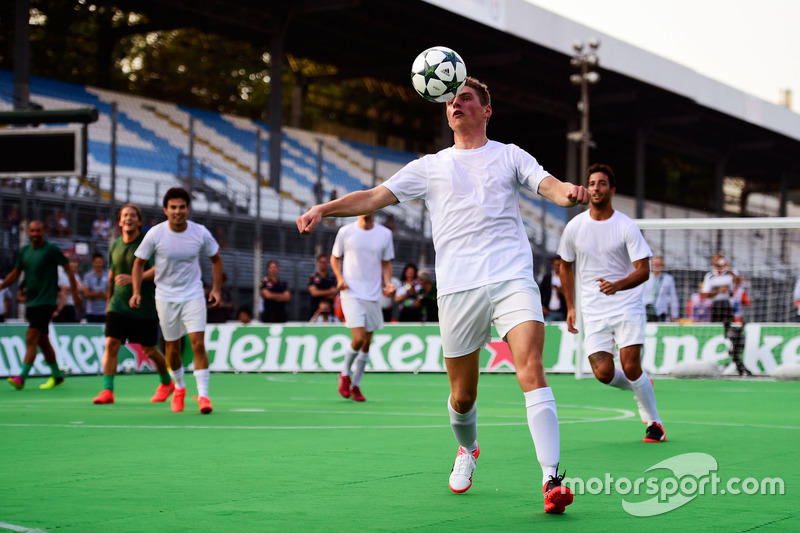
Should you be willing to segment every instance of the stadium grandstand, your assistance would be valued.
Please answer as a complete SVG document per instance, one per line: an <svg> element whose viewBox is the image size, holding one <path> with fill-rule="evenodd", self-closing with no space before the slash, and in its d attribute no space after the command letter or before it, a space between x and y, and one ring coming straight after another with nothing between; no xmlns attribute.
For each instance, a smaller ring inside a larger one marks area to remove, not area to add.
<svg viewBox="0 0 800 533"><path fill-rule="evenodd" d="M149 31L181 24L203 28L213 19L216 32L270 45L266 48L336 66L339 80L367 77L409 88L408 67L415 53L432 44L412 21L422 18L438 18L437 39L460 51L472 73L491 86L495 111L489 130L491 138L518 144L535 155L552 174L579 183L577 145L566 140L581 119L574 106L579 95L569 82L572 42L592 36L600 39L600 83L592 89L593 159L613 164L619 177L616 207L634 218L704 218L724 216L797 216L799 208L790 199L800 171L800 115L751 97L682 67L519 0L455 7L453 2L438 0L286 3L284 12L258 9L238 0L216 3L199 0L190 8L178 0L113 3L148 15ZM63 247L72 248L76 241L89 243L89 250L104 249L105 243L90 234L93 221L126 201L141 205L151 223L160 220L160 199L167 187L182 186L192 189L194 218L210 227L226 246L223 255L237 303L247 301L252 293L255 225L262 224L262 266L268 258L281 260L283 276L295 293L292 315L305 316L305 276L313 270L314 252L329 251L339 221L325 227L315 239L297 239L294 219L311 204L380 183L421 153L354 140L346 135L289 126L280 121L282 110L271 105L266 122L61 80L31 76L28 99L46 109L96 108L100 119L88 126L86 175L23 181L12 179L0 181L3 221L24 201L27 217L44 218L60 210L72 230L69 236L55 236ZM413 202L387 208L378 218L395 229L398 268L405 261L433 264L429 219L423 205ZM732 263L748 271L766 266L788 285L798 258L798 231L780 233L780 248L757 231L735 242L744 244L748 253L740 253L728 242ZM543 258L554 252L569 214L524 191L520 205L539 268L547 264ZM430 151L449 143L439 107L419 101L408 106L430 125L420 126L419 141L408 135L404 144ZM688 261L681 262L692 280L706 269L711 251L727 243L711 231L706 237L693 236ZM686 235L654 233L655 249L674 264L686 255ZM15 109L16 73L0 69L0 111ZM5 223L1 262L6 268L13 257L19 230ZM359 61L361 42L370 42L370 53L386 59L381 68ZM269 143L276 129L281 140L277 153ZM285 33L273 31L285 22Z"/></svg>

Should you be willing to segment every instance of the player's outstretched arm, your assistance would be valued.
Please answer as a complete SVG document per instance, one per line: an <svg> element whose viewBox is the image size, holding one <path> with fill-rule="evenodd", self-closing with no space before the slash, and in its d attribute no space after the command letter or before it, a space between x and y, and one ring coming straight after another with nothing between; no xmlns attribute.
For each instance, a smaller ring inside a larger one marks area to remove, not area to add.
<svg viewBox="0 0 800 533"><path fill-rule="evenodd" d="M572 207L579 204L585 205L589 203L590 196L588 191L585 187L561 181L553 176L548 176L541 181L538 189L538 193L549 200L562 207Z"/></svg>
<svg viewBox="0 0 800 533"><path fill-rule="evenodd" d="M392 192L385 186L381 185L365 191L355 191L333 201L314 206L297 219L297 226L300 233L311 234L324 217L345 217L371 213L386 206L397 204L398 200Z"/></svg>

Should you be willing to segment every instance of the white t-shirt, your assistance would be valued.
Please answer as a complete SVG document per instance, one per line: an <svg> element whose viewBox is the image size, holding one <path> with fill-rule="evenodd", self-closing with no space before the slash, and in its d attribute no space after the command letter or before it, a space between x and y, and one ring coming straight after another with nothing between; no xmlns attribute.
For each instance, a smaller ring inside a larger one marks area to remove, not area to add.
<svg viewBox="0 0 800 533"><path fill-rule="evenodd" d="M338 258L343 258L342 271L348 289L341 292L341 299L357 299L378 302L382 295L382 261L391 261L394 257L394 251L391 231L386 227L376 223L372 229L366 230L359 227L356 221L340 228L335 239L332 250L332 255Z"/></svg>
<svg viewBox="0 0 800 533"><path fill-rule="evenodd" d="M202 255L210 257L218 253L219 247L207 227L187 220L187 228L181 232L173 232L166 221L154 226L147 232L135 253L136 257L147 260L155 254L155 268L156 300L170 302L184 302L204 297L199 258Z"/></svg>
<svg viewBox="0 0 800 533"><path fill-rule="evenodd" d="M628 313L644 313L643 292L643 284L628 290L619 291L612 295L606 295L600 292L598 278L603 278L610 282L615 282L626 277L635 270L632 262L651 257L652 253L635 222L619 211L615 211L609 219L601 221L593 220L587 210L572 219L565 227L557 253L565 261L574 263L579 278L576 284L581 290L581 311L584 321L592 321Z"/></svg>
<svg viewBox="0 0 800 533"><path fill-rule="evenodd" d="M430 214L434 246L436 251L435 268L439 296L513 279L533 279L533 258L530 245L523 225L519 205L519 189L523 186L537 193L540 182L549 175L531 155L515 145L490 141L482 147L470 150L462 150L451 147L411 162L383 184L402 202L412 199L424 199Z"/></svg>

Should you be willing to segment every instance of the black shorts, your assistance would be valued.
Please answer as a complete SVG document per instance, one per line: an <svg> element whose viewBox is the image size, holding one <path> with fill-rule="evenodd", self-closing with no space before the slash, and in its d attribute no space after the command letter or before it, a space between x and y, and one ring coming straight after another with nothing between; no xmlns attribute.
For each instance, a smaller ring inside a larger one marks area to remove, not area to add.
<svg viewBox="0 0 800 533"><path fill-rule="evenodd" d="M52 319L53 314L56 309L55 305L46 305L42 306L26 307L25 314L30 327L38 330L46 334L48 333L49 325Z"/></svg>
<svg viewBox="0 0 800 533"><path fill-rule="evenodd" d="M140 319L116 313L109 312L106 316L105 336L121 340L123 342L128 342L140 344L143 346L156 346L158 338L158 318L148 318Z"/></svg>

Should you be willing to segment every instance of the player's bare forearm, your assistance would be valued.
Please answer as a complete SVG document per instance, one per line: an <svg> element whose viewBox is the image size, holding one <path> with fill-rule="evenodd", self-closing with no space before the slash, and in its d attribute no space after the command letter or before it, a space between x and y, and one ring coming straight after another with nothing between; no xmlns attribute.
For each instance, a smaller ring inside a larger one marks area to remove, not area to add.
<svg viewBox="0 0 800 533"><path fill-rule="evenodd" d="M649 265L649 259L645 258L634 262L635 270L626 277L614 282L608 281L603 278L599 278L595 281L599 282L599 289L603 294L611 295L617 292L632 289L644 283L649 277L650 270Z"/></svg>
<svg viewBox="0 0 800 533"><path fill-rule="evenodd" d="M300 233L311 234L324 217L345 217L371 213L386 206L398 203L397 197L385 186L381 185L365 191L355 191L333 201L314 206L297 219L297 226Z"/></svg>
<svg viewBox="0 0 800 533"><path fill-rule="evenodd" d="M559 277L561 281L564 298L568 309L574 309L574 272L573 263L568 263L562 259L559 273Z"/></svg>
<svg viewBox="0 0 800 533"><path fill-rule="evenodd" d="M137 257L134 261L132 268L131 276L132 294L135 297L140 295L141 285L145 261Z"/></svg>
<svg viewBox="0 0 800 533"><path fill-rule="evenodd" d="M392 294L396 290L392 282L392 267L390 261L382 261L383 292L387 296Z"/></svg>
<svg viewBox="0 0 800 533"><path fill-rule="evenodd" d="M539 194L561 207L572 207L579 204L585 205L589 203L589 192L585 187L561 181L551 175L541 181L538 190Z"/></svg>
<svg viewBox="0 0 800 533"><path fill-rule="evenodd" d="M20 275L20 271L15 268L4 278L4 281L0 285L0 290L5 288L11 285L16 282Z"/></svg>

